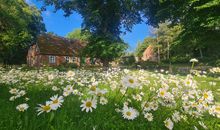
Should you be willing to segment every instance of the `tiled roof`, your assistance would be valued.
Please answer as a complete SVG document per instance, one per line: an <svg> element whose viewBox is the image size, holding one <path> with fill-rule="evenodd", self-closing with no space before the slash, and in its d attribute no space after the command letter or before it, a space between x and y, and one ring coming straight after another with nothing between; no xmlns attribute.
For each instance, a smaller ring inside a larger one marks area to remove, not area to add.
<svg viewBox="0 0 220 130"><path fill-rule="evenodd" d="M69 56L78 55L80 50L81 49L85 46L85 42L83 42L79 40L70 40L66 38L61 37L52 35L50 34L43 34L39 36L37 40L37 45L39 49L40 54L51 55L56 55Z"/></svg>

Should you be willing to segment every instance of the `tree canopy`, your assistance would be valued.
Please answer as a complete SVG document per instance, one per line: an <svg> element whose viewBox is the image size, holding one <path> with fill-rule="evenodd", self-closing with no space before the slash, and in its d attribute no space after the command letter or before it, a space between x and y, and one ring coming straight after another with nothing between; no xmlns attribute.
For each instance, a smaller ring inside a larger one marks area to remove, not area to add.
<svg viewBox="0 0 220 130"><path fill-rule="evenodd" d="M219 14L220 10L220 0L185 0L181 1L159 0L140 0L141 5L141 9L144 15L147 19L147 23L155 27L157 27L159 24L168 20L173 25L181 24L182 30L178 39L178 45L176 46L176 50L195 56L198 51L202 52L202 50L206 52L206 55L218 57L220 56L219 50L220 36L220 18Z"/></svg>
<svg viewBox="0 0 220 130"><path fill-rule="evenodd" d="M85 32L82 32L81 29L77 29L73 30L73 31L68 33L66 36L67 38L72 39L76 39L83 40L87 41L90 36L90 34Z"/></svg>
<svg viewBox="0 0 220 130"><path fill-rule="evenodd" d="M177 48L188 48L181 52L194 54L197 50L204 51L210 54L211 49L218 50L213 47L218 46L220 34L220 18L219 14L220 10L220 0L186 0L180 1L172 0L174 1L166 0L94 0L76 0L72 1L54 0L42 0L45 4L44 8L49 5L54 5L56 11L57 10L62 9L66 13L65 16L71 15L74 11L80 13L83 17L83 21L82 28L90 31L94 35L104 35L103 37L110 39L116 39L120 42L120 35L122 32L123 28L127 30L131 30L134 25L144 20L146 23L155 27L159 27L160 24L167 21L172 24L168 25L170 26L180 25L182 29L178 39L180 39L175 44ZM220 53L216 51L215 54L220 55Z"/></svg>
<svg viewBox="0 0 220 130"><path fill-rule="evenodd" d="M25 63L26 54L28 46L33 43L35 39L38 34L44 31L45 31L45 27L42 21L41 13L40 12L36 7L30 6L22 0L1 0L0 5L0 17L1 15L0 24L0 61L1 59L4 63L11 64Z"/></svg>

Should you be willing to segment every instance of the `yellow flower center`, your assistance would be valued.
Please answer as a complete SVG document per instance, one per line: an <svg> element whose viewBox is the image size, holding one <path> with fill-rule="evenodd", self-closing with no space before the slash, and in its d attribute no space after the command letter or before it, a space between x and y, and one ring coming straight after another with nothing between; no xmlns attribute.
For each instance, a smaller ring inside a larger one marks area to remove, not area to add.
<svg viewBox="0 0 220 130"><path fill-rule="evenodd" d="M93 86L89 89L92 91L96 91L96 86Z"/></svg>
<svg viewBox="0 0 220 130"><path fill-rule="evenodd" d="M51 109L52 108L48 105L46 105L42 107L44 111L47 111Z"/></svg>
<svg viewBox="0 0 220 130"><path fill-rule="evenodd" d="M102 96L102 93L100 92L96 94L98 95L96 96Z"/></svg>
<svg viewBox="0 0 220 130"><path fill-rule="evenodd" d="M54 100L53 99L53 104L57 104L58 103L58 99Z"/></svg>
<svg viewBox="0 0 220 130"><path fill-rule="evenodd" d="M129 79L129 83L133 84L134 82L134 80L133 79Z"/></svg>
<svg viewBox="0 0 220 130"><path fill-rule="evenodd" d="M127 111L129 112L126 112L126 114L127 116L131 116L131 112Z"/></svg>
<svg viewBox="0 0 220 130"><path fill-rule="evenodd" d="M24 107L20 107L20 111L24 112Z"/></svg>
<svg viewBox="0 0 220 130"><path fill-rule="evenodd" d="M164 96L165 94L164 90L163 92L162 90L160 93L161 96Z"/></svg>
<svg viewBox="0 0 220 130"><path fill-rule="evenodd" d="M149 106L146 102L144 106L147 108L149 107Z"/></svg>
<svg viewBox="0 0 220 130"><path fill-rule="evenodd" d="M91 107L92 106L92 102L88 101L87 103L86 101L86 107Z"/></svg>
<svg viewBox="0 0 220 130"><path fill-rule="evenodd" d="M208 94L206 93L203 94L203 95L206 100L208 98Z"/></svg>
<svg viewBox="0 0 220 130"><path fill-rule="evenodd" d="M190 81L187 81L186 84L189 85L190 83Z"/></svg>
<svg viewBox="0 0 220 130"><path fill-rule="evenodd" d="M220 106L219 106L214 109L219 112L220 112Z"/></svg>

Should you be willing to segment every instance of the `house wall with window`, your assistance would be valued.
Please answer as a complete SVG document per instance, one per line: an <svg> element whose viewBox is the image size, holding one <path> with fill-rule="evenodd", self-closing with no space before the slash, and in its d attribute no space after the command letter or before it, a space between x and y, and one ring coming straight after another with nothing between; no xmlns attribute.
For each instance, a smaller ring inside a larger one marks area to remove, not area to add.
<svg viewBox="0 0 220 130"><path fill-rule="evenodd" d="M45 66L58 66L65 63L74 63L80 66L82 62L84 66L85 65L89 65L92 63L90 58L84 58L80 59L79 57L80 57L79 53L81 49L85 47L85 43L79 40L70 40L62 37L50 35L51 34L42 34L37 38L37 42L29 48L27 56L27 62L28 66L36 67Z"/></svg>

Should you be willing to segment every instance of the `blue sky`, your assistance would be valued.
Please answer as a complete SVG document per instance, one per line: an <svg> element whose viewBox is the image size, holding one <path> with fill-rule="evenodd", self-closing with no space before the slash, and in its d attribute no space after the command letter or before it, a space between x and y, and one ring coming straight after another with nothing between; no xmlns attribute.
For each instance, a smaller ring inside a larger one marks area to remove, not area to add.
<svg viewBox="0 0 220 130"><path fill-rule="evenodd" d="M53 32L58 35L61 36L66 36L66 34L76 29L81 27L82 20L83 20L81 16L79 14L75 13L68 17L64 17L63 14L65 13L61 10L60 10L55 13L54 12L53 7L48 7L46 11L42 12L43 20L46 26L47 31L49 32ZM138 41L143 41L144 38L150 35L150 31L149 26L145 25L147 24L141 23L143 24L138 24L133 27L132 32L128 32L124 35L121 35L121 37L125 42L129 44L129 48L128 51L134 51L136 47ZM39 8L41 7L42 3L36 0L26 0L26 1L28 4L37 6Z"/></svg>

